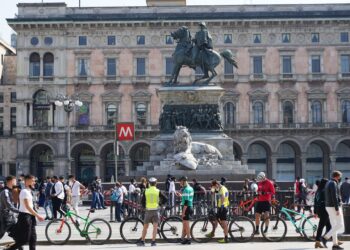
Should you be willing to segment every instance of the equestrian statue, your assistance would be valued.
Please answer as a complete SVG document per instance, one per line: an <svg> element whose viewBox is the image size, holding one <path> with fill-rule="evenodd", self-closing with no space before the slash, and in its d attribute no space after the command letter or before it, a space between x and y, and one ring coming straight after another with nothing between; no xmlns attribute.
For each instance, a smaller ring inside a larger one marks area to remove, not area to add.
<svg viewBox="0 0 350 250"><path fill-rule="evenodd" d="M222 56L224 58L236 68L238 68L237 63L235 60L231 51L227 49L219 53L213 49L212 38L205 23L199 23L200 30L196 32L194 40L192 39L191 34L187 26L183 26L174 32L171 32L171 36L176 40L177 44L175 51L172 56L174 64L172 74L170 80L165 84L169 86L177 84L177 79L180 71L183 66L187 66L195 70L197 66L202 69L203 75L201 78L195 80L194 84L199 81L204 85L208 85L211 80L217 75L215 68L219 65ZM209 76L209 71L211 72L211 76Z"/></svg>

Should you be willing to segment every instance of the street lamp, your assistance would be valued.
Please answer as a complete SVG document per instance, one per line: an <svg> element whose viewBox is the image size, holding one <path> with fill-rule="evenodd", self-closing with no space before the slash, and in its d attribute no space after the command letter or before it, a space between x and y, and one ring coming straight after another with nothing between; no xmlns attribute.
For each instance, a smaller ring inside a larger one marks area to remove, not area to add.
<svg viewBox="0 0 350 250"><path fill-rule="evenodd" d="M70 114L74 109L75 106L80 107L84 104L75 96L68 97L70 96L68 96L58 95L55 102L54 102L56 106L61 107L63 106L65 113L66 111L67 117L67 153L68 167L67 169L68 175L72 174L71 172L71 168L70 149Z"/></svg>

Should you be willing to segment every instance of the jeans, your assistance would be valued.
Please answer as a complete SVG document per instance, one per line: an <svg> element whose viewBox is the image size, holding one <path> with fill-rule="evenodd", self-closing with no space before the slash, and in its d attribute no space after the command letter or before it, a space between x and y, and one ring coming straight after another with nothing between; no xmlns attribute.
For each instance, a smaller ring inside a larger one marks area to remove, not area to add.
<svg viewBox="0 0 350 250"><path fill-rule="evenodd" d="M91 209L101 208L101 206L99 194L97 191L94 191L92 194L92 200Z"/></svg>
<svg viewBox="0 0 350 250"><path fill-rule="evenodd" d="M53 211L52 200L50 199L46 199L44 204L44 208L45 212L47 218L52 218L53 216ZM51 217L50 217L48 212L48 208L49 208L51 215Z"/></svg>
<svg viewBox="0 0 350 250"><path fill-rule="evenodd" d="M324 238L328 239L331 237L332 237L333 243L333 245L337 245L338 243L338 232L339 232L343 233L344 227L344 223L342 207L340 205L339 210L339 215L336 215L336 211L334 207L326 207L326 210L329 216L330 221L331 225L331 230L325 234Z"/></svg>
<svg viewBox="0 0 350 250"><path fill-rule="evenodd" d="M105 208L104 197L103 193L99 192L98 193L100 204L99 208Z"/></svg>
<svg viewBox="0 0 350 250"><path fill-rule="evenodd" d="M122 203L118 202L115 202L115 217L116 221L121 222L121 217L122 207Z"/></svg>

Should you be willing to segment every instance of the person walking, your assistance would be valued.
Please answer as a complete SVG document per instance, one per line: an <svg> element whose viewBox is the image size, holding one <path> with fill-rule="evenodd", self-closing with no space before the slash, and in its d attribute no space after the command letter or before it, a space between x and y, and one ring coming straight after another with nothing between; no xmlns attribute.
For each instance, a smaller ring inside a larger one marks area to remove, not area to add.
<svg viewBox="0 0 350 250"><path fill-rule="evenodd" d="M14 236L15 242L16 243L5 249L10 250L21 249L22 246L29 243L29 250L36 250L36 242L37 238L36 231L36 218L40 221L44 221L44 218L35 211L33 202L32 189L34 189L35 181L35 177L31 175L26 175L24 178L24 186L25 188L21 190L19 198L20 200L19 213L18 220L15 226L14 231Z"/></svg>
<svg viewBox="0 0 350 250"><path fill-rule="evenodd" d="M307 202L306 201L308 193L307 188L305 181L305 179L300 179L299 184L299 189L298 210L297 210L300 214L302 206L303 207L305 212L307 204Z"/></svg>
<svg viewBox="0 0 350 250"><path fill-rule="evenodd" d="M93 182L90 184L89 188L92 194L91 209L97 209L100 203L98 191L98 179L99 179L96 175Z"/></svg>
<svg viewBox="0 0 350 250"><path fill-rule="evenodd" d="M343 204L349 204L350 202L350 181L348 177L346 177L344 182L341 184L340 191Z"/></svg>
<svg viewBox="0 0 350 250"><path fill-rule="evenodd" d="M152 225L153 223L153 228L151 246L156 246L156 241L155 241L157 233L158 227L158 223L160 218L159 213L160 204L164 204L168 201L166 197L156 186L157 182L156 178L153 177L149 179L150 187L146 189L141 202L143 207L146 209L145 214L144 223L141 240L136 244L139 246L145 246L145 239L150 222Z"/></svg>
<svg viewBox="0 0 350 250"><path fill-rule="evenodd" d="M98 199L99 203L97 203L98 208L101 209L106 209L104 198L104 192L101 180L99 177L97 180L97 191Z"/></svg>
<svg viewBox="0 0 350 250"><path fill-rule="evenodd" d="M257 176L258 186L258 199L256 204L255 215L255 221L256 225L255 234L258 235L259 233L259 227L262 213L263 215L264 213L264 218L266 222L265 224L266 226L263 232L267 232L269 224L269 215L271 207L271 200L273 195L275 195L275 190L273 184L270 180L266 178L266 176L264 172L260 172Z"/></svg>
<svg viewBox="0 0 350 250"><path fill-rule="evenodd" d="M115 188L111 190L111 201L114 202L115 206L115 221L117 222L121 222L121 218L123 199L123 190L121 189L121 185L118 181L117 183L116 181Z"/></svg>
<svg viewBox="0 0 350 250"><path fill-rule="evenodd" d="M329 179L323 178L320 182L317 189L315 194L314 205L314 211L315 215L319 218L319 223L317 229L317 233L316 237L315 248L324 248L321 244L321 236L325 226L326 228L326 232L328 232L331 228L331 226L328 213L327 213L325 205L325 187Z"/></svg>
<svg viewBox="0 0 350 250"><path fill-rule="evenodd" d="M344 249L340 246L343 242L338 241L338 232L344 230L344 224L343 213L341 203L339 184L341 181L342 172L338 171L334 171L332 174L332 179L327 182L325 189L325 205L327 213L328 213L331 225L331 229L321 238L321 240L324 246L327 247L327 242L332 236L333 245L332 249Z"/></svg>
<svg viewBox="0 0 350 250"><path fill-rule="evenodd" d="M71 191L71 196L72 194L71 200L71 204L73 209L77 215L79 216L79 207L81 194L81 189L85 190L85 186L83 185L78 181L76 179L74 175L69 175L69 184ZM79 223L79 217L77 217L76 221Z"/></svg>
<svg viewBox="0 0 350 250"><path fill-rule="evenodd" d="M169 188L168 195L169 199L168 203L171 208L171 214L174 214L175 212L175 202L176 188L175 183L176 179L175 176L172 176L171 179L169 186Z"/></svg>
<svg viewBox="0 0 350 250"><path fill-rule="evenodd" d="M53 179L53 185L51 190L51 194L53 210L53 219L57 219L57 212L59 212L62 218L63 215L63 213L61 210L62 205L64 197L65 197L64 192L64 190L62 182L60 182L57 176L53 176L52 181Z"/></svg>
<svg viewBox="0 0 350 250"><path fill-rule="evenodd" d="M45 220L52 220L53 216L53 211L52 202L51 191L53 184L50 177L47 177L47 183L44 192L45 196L45 200L44 207L45 213L46 215ZM49 214L48 209L50 212L50 217Z"/></svg>
<svg viewBox="0 0 350 250"><path fill-rule="evenodd" d="M16 181L17 183L16 177L12 176L8 176L5 180L5 186L3 190L1 191L0 196L0 240L6 232L7 232L9 236L13 238L14 237L13 232L14 227L16 224L17 219L16 218L19 211L15 206L15 205L12 193L13 188L16 186ZM19 248L22 249L24 248Z"/></svg>
<svg viewBox="0 0 350 250"><path fill-rule="evenodd" d="M189 185L187 176L184 176L180 178L180 185L182 188L182 192L176 194L181 197L181 202L182 212L181 217L183 221L183 225L182 238L181 244L185 245L186 244L191 244L191 240L190 229L189 220L190 220L193 213L193 204L194 192L193 188Z"/></svg>
<svg viewBox="0 0 350 250"><path fill-rule="evenodd" d="M63 176L61 176L60 175L59 180L62 184L63 188L64 197L62 201L61 209L65 212L69 211L68 210L67 204L70 204L71 202L71 190L69 186L65 182L65 180ZM62 218L62 213L61 216Z"/></svg>

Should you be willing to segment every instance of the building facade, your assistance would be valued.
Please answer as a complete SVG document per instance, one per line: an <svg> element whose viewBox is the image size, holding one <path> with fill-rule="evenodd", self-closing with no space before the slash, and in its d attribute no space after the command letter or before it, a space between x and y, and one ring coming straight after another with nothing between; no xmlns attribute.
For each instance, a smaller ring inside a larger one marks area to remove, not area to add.
<svg viewBox="0 0 350 250"><path fill-rule="evenodd" d="M15 84L16 78L16 53L15 49L0 40L0 104L0 178L9 174L16 175L16 157L17 147L15 134L14 134L16 126L16 88Z"/></svg>
<svg viewBox="0 0 350 250"><path fill-rule="evenodd" d="M159 133L158 124L160 105L156 90L168 79L172 69L171 56L176 44L169 34L182 26L188 26L193 36L198 29L198 21L205 21L211 33L215 50L231 49L239 65L238 70L223 61L217 69L219 75L214 81L227 90L221 100L222 120L226 134L233 138L235 157L257 171L266 171L268 176L279 181L293 181L296 176L304 177L311 183L317 178L328 176L331 170L338 169L350 175L350 49L349 38L350 4L306 5L212 6L185 6L182 0L179 6L158 6L154 0L151 7L70 8L63 3L18 4L18 17L8 20L9 25L17 32L17 74L16 78L17 98L17 170L21 172L31 172L41 177L52 174L67 174L68 163L78 178L87 180L97 175L108 181L114 173L115 164L114 151L114 123L119 122L136 122L136 138L134 142L119 143L118 172L121 176L139 176L144 174L143 162L147 162L150 154L150 140ZM65 111L53 103L58 95L75 96L83 102L83 106L75 109L68 119ZM178 81L182 84L190 84L201 72L183 68ZM67 147L67 127L69 123L71 134L71 148Z"/></svg>

